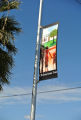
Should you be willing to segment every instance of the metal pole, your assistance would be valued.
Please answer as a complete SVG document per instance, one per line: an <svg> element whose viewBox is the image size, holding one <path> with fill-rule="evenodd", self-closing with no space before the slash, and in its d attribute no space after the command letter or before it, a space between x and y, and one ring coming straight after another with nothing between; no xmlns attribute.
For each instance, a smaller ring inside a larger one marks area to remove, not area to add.
<svg viewBox="0 0 81 120"><path fill-rule="evenodd" d="M32 94L32 98L31 111L30 120L35 120L35 116L36 106L36 101L37 87L38 73L38 62L39 50L40 36L41 20L42 10L42 6L43 0L40 0L40 4L39 13L38 25L37 38L36 48L35 59L34 70L33 83Z"/></svg>

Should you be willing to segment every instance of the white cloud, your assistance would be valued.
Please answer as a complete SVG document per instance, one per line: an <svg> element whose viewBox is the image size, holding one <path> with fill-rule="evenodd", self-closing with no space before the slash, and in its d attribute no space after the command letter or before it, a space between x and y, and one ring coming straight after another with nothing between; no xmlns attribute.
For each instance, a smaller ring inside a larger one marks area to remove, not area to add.
<svg viewBox="0 0 81 120"><path fill-rule="evenodd" d="M27 96L20 96L6 97L3 96L10 96L20 94L31 93L31 88L30 87L28 88L15 87L11 88L12 87L8 87L3 89L5 90L1 92L0 95L0 105L11 104L21 103L22 104L26 104L30 103L30 101L31 95ZM28 99L28 100L27 101L27 99Z"/></svg>
<svg viewBox="0 0 81 120"><path fill-rule="evenodd" d="M37 98L38 102L44 103L48 102L47 103L55 102L53 103L67 102L77 101L81 101L81 89L74 89L72 90L65 91L53 92L49 92L42 94L38 94ZM56 86L50 85L52 86L48 86L42 87L42 91L56 90L61 89L65 89L70 87L62 86ZM40 90L41 92L41 89Z"/></svg>
<svg viewBox="0 0 81 120"><path fill-rule="evenodd" d="M28 120L30 120L30 115L25 115L24 118Z"/></svg>
<svg viewBox="0 0 81 120"><path fill-rule="evenodd" d="M40 94L38 93L37 98L37 103L43 103L41 104L45 103L43 104L48 103L53 103L51 102L55 103L66 102L81 101L81 89L74 89L72 90L64 91L56 92L40 93ZM25 88L27 87L20 88L22 87L16 87L10 88L12 87L6 87L8 88L4 88L4 91L0 93L0 106L10 104L10 105L13 104L31 104L31 95L25 96L19 96L12 97L6 98L8 97L1 97L4 96L8 96L16 94L31 93L32 89L31 87ZM48 86L44 86L38 87L38 92L39 92L42 91L47 91L51 90L64 89L69 88L65 85L61 86L60 85L56 86L52 85L46 85Z"/></svg>
<svg viewBox="0 0 81 120"><path fill-rule="evenodd" d="M40 118L44 118L44 116L42 115L37 115L36 113L36 118L39 119ZM30 115L26 115L23 117L27 120L30 120Z"/></svg>

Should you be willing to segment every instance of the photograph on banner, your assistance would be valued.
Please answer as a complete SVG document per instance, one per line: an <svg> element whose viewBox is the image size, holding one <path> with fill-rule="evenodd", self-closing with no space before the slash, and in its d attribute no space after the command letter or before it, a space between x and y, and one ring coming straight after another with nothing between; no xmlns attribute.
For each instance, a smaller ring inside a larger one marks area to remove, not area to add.
<svg viewBox="0 0 81 120"><path fill-rule="evenodd" d="M58 28L58 24L52 24L54 25L49 26L51 25L48 26L43 28L42 31L42 35L40 49L40 57L39 72L39 80L49 79L55 77L57 77L57 38Z"/></svg>

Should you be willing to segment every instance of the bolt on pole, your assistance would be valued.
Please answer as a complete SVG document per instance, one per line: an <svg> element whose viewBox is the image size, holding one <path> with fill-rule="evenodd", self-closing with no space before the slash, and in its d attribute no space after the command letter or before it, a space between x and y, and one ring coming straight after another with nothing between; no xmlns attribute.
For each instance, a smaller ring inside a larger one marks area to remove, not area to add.
<svg viewBox="0 0 81 120"><path fill-rule="evenodd" d="M40 0L39 14L38 22L38 26L37 37L36 48L35 59L34 70L33 83L32 94L32 98L31 111L30 120L35 120L36 104L36 100L37 88L38 72L38 60L39 52L40 38L40 33L41 23L42 9L43 0Z"/></svg>

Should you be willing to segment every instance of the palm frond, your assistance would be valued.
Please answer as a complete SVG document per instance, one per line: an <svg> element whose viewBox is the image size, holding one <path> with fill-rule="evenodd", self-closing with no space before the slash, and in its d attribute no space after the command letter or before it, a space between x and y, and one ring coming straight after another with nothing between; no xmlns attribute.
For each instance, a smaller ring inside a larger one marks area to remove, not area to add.
<svg viewBox="0 0 81 120"><path fill-rule="evenodd" d="M2 84L6 84L4 83L8 84L9 83L9 79L11 72L10 71L14 64L14 62L12 56L5 51L3 51L0 47L0 86Z"/></svg>
<svg viewBox="0 0 81 120"><path fill-rule="evenodd" d="M0 19L0 92L3 88L4 83L5 84L9 84L11 73L11 69L13 68L14 64L14 60L13 55L16 54L17 50L13 42L15 40L15 36L19 33L21 32L20 24L16 21L14 17L10 16L6 15L8 16L3 15ZM0 0L0 12L3 12L8 11L12 9L18 9L19 6L21 2L19 1L21 0Z"/></svg>
<svg viewBox="0 0 81 120"><path fill-rule="evenodd" d="M9 41L10 42L5 42L5 43L4 45L2 40L0 40L0 48L2 46L3 51L5 48L6 50L9 54L14 54L14 56L17 52L17 49L14 44L13 44Z"/></svg>
<svg viewBox="0 0 81 120"><path fill-rule="evenodd" d="M9 16L7 19L7 21L3 31L2 27L3 28L6 16L2 16L2 18L0 18L0 40L2 40L5 45L6 40L8 43L8 41L13 40L15 39L15 35L21 32L21 28L19 26L20 24L13 18L15 17Z"/></svg>
<svg viewBox="0 0 81 120"><path fill-rule="evenodd" d="M18 9L21 2L17 0L8 0L8 2L4 0L0 0L0 12L6 11L12 9Z"/></svg>

